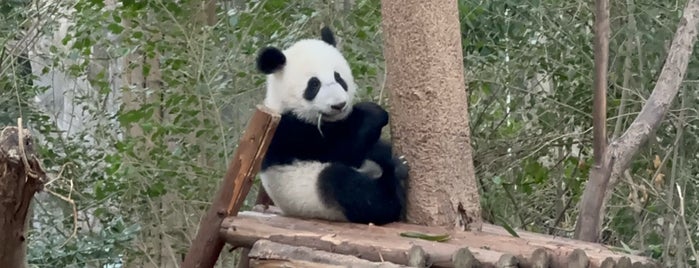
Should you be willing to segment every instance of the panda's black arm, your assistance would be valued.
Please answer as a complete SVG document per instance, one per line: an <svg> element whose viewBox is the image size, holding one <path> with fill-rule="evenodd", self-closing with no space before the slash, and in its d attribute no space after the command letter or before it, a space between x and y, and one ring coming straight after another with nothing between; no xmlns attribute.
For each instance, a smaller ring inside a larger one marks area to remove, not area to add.
<svg viewBox="0 0 699 268"><path fill-rule="evenodd" d="M328 161L339 161L354 167L359 167L369 152L380 137L381 129L388 123L388 113L375 103L366 102L353 105L353 110L345 120L334 122L323 122L320 131L316 125L302 121L290 113L283 114L263 163L263 168L276 164L290 164L294 159Z"/></svg>
<svg viewBox="0 0 699 268"><path fill-rule="evenodd" d="M353 105L353 110L345 120L327 125L328 129L328 135L323 136L328 143L328 152L332 154L351 165L360 165L374 145L379 141L382 128L388 124L388 113L377 104L370 102L361 102Z"/></svg>

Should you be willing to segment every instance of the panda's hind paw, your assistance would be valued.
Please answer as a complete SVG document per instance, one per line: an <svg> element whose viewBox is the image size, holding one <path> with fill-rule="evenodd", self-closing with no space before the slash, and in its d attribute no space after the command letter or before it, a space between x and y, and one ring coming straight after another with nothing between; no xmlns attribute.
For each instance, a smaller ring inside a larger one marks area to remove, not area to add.
<svg viewBox="0 0 699 268"><path fill-rule="evenodd" d="M394 157L395 167L395 173L396 177L402 180L406 179L408 177L409 169L408 162L405 157L406 156L402 155L395 158Z"/></svg>

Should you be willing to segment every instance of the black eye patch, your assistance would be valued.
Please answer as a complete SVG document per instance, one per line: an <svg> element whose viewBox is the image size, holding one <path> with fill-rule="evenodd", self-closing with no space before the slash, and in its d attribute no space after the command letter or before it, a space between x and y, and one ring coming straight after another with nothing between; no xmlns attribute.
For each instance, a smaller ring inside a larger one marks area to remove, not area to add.
<svg viewBox="0 0 699 268"><path fill-rule="evenodd" d="M321 84L320 80L316 77L312 77L307 81L307 86L304 92L303 97L305 99L309 101L313 100L315 98L319 91Z"/></svg>
<svg viewBox="0 0 699 268"><path fill-rule="evenodd" d="M334 72L334 77L336 82L340 84L345 91L349 90L348 89L346 82L344 80L338 72Z"/></svg>

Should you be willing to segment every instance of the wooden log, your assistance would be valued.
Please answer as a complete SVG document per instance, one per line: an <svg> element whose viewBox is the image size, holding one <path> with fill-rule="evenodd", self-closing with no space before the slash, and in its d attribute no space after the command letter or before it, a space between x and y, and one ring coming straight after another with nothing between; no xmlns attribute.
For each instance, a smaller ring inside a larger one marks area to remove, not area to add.
<svg viewBox="0 0 699 268"><path fill-rule="evenodd" d="M632 263L630 258L624 257L623 257L619 259L616 266L618 268L630 268L632 267Z"/></svg>
<svg viewBox="0 0 699 268"><path fill-rule="evenodd" d="M546 250L542 248L538 248L532 253L532 257L529 259L530 267L535 268L549 268L550 266L550 257L547 250Z"/></svg>
<svg viewBox="0 0 699 268"><path fill-rule="evenodd" d="M268 240L258 240L253 246L249 253L250 263L251 267L345 267L349 266L354 267L379 268L397 268L406 266L385 262L373 262L348 255L337 254L301 246L295 246L273 242Z"/></svg>
<svg viewBox="0 0 699 268"><path fill-rule="evenodd" d="M473 255L467 247L465 247L457 250L452 256L452 260L454 268L475 268L480 266L477 259Z"/></svg>
<svg viewBox="0 0 699 268"><path fill-rule="evenodd" d="M576 249L582 249L589 258L589 267L594 268L600 267L601 262L608 257L616 259L626 256L633 260L646 263L651 261L642 257L622 254L606 249L602 246L593 246L577 241L563 242L558 238L551 238L548 242L542 238L530 240L513 237L508 234L496 234L481 232L450 232L438 227L430 227L396 223L380 226L298 219L277 215L247 211L223 221L221 231L227 242L233 245L249 247L258 239L267 239L276 242L314 248L337 253L353 255L372 261L384 260L404 265L408 264L408 251L414 245L420 246L426 253L428 263L440 267L455 267L452 257L460 248L468 247L475 258L484 266L495 266L503 254L510 254L519 258L521 264L527 264L534 251L540 248L547 252L550 267L567 267L569 255ZM435 242L412 238L401 237L399 233L409 231L437 234L450 233L452 238L445 242ZM269 211L274 211L274 207L270 207Z"/></svg>
<svg viewBox="0 0 699 268"><path fill-rule="evenodd" d="M506 253L506 254L501 255L501 256L496 265L497 265L498 268L516 268L519 266L519 262L515 256Z"/></svg>
<svg viewBox="0 0 699 268"><path fill-rule="evenodd" d="M257 174L280 119L280 115L263 106L259 105L249 122L247 127L240 140L237 148L211 206L200 222L197 234L191 245L182 265L183 268L212 268L217 261L224 242L219 233L221 223L225 217L237 215L253 183L254 176Z"/></svg>
<svg viewBox="0 0 699 268"><path fill-rule="evenodd" d="M614 268L616 264L614 260L610 257L609 257L603 261L600 268Z"/></svg>
<svg viewBox="0 0 699 268"><path fill-rule="evenodd" d="M408 251L408 265L411 267L424 268L429 266L427 262L427 257L425 252L420 246L414 245Z"/></svg>
<svg viewBox="0 0 699 268"><path fill-rule="evenodd" d="M584 268L588 267L589 263L589 259L584 251L580 249L576 249L569 255L568 259L569 259L568 267L573 268Z"/></svg>
<svg viewBox="0 0 699 268"><path fill-rule="evenodd" d="M641 256L631 255L613 251L608 249L605 245L566 238L518 230L519 238L513 237L502 227L490 224L483 224L482 232L462 232L454 233L448 243L464 246L474 247L485 246L494 251L505 252L509 252L517 256L531 256L536 248L542 248L546 250L550 256L549 262L551 267L562 267L567 265L568 261L567 257L572 253L574 249L580 249L584 251L588 257L590 262L590 267L599 267L602 261L608 257L618 260L622 257L627 257L633 262L639 262L651 264L656 264L652 259ZM434 233L448 233L449 230L438 227L431 227L414 225L403 223L392 223L384 226L388 228L393 228L405 231L410 230L412 231ZM276 211L271 207L266 211ZM479 244L473 243L477 240Z"/></svg>
<svg viewBox="0 0 699 268"><path fill-rule="evenodd" d="M568 263L567 255L571 255L574 249L582 249L590 259L590 267L599 267L603 260L610 257L616 261L624 257L628 259L630 268L632 262L640 262L648 264L657 265L653 260L639 256L624 254L612 251L601 244L576 240L568 238L518 230L519 238L512 237L509 232L500 226L484 223L481 232L461 232L453 234L448 243L472 247L486 247L494 251L509 252L518 256L532 256L535 250L540 248L545 251L549 267L559 267ZM447 229L439 227L432 227L402 223L391 223L383 227L405 231L415 231L429 233L451 233ZM275 206L264 207L258 206L253 208L253 211L268 214L281 215L281 210ZM530 258L526 257L527 263L531 263Z"/></svg>
<svg viewBox="0 0 699 268"><path fill-rule="evenodd" d="M273 204L273 202L266 192L266 190L261 186L258 191L255 203L252 210L259 209L262 213ZM250 267L249 259L248 255L251 250L248 248L242 248L240 252L239 261L235 268L246 268Z"/></svg>
<svg viewBox="0 0 699 268"><path fill-rule="evenodd" d="M343 223L331 223L323 221L303 220L275 215L257 213L253 212L241 212L238 216L226 218L221 226L221 233L226 242L234 246L251 247L257 240L266 239L274 242L308 247L340 254L352 255L367 260L377 262L381 260L403 265L409 265L409 250L416 245L422 248L428 256L428 261L434 267L453 267L451 259L452 254L459 248L449 244L402 237L394 231L387 232L385 228L379 226ZM478 248L471 248L472 252L481 263L494 265L502 254L497 252Z"/></svg>
<svg viewBox="0 0 699 268"><path fill-rule="evenodd" d="M27 267L26 254L27 238L26 233L27 216L31 202L36 192L41 190L45 182L46 175L38 159L33 146L33 142L29 131L21 127L21 120L19 120L20 127L6 127L0 131L0 242L0 266L7 267Z"/></svg>

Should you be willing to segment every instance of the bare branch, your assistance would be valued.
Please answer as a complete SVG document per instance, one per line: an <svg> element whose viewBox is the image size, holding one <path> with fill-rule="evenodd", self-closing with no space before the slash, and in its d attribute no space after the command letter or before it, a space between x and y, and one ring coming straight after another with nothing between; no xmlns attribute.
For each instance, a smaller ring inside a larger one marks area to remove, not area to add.
<svg viewBox="0 0 699 268"><path fill-rule="evenodd" d="M633 156L639 149L642 144L646 142L649 136L657 129L677 94L682 81L685 76L688 64L697 36L697 24L699 20L699 0L690 0L686 6L673 39L669 52L653 91L639 114L621 137L610 144L611 150L607 153L618 160L613 168L612 177L616 179L621 172L628 167Z"/></svg>
<svg viewBox="0 0 699 268"><path fill-rule="evenodd" d="M674 36L664 65L653 91L639 114L621 137L613 141L609 146L604 156L604 164L612 168L607 174L598 174L601 178L608 177L610 181L592 179L596 175L591 174L591 179L588 183L582 197L581 210L577 225L576 230L577 235L577 228L593 228L598 231L600 223L605 211L605 206L620 174L629 166L632 159L639 149L657 129L677 94L687 69L688 64L697 36L697 25L699 18L699 0L690 0L686 5ZM598 232L591 234L580 235L579 239L591 241L597 240ZM599 201L598 197L601 191L605 192L603 200ZM586 216L594 218L585 220ZM594 217L592 213L599 213Z"/></svg>

